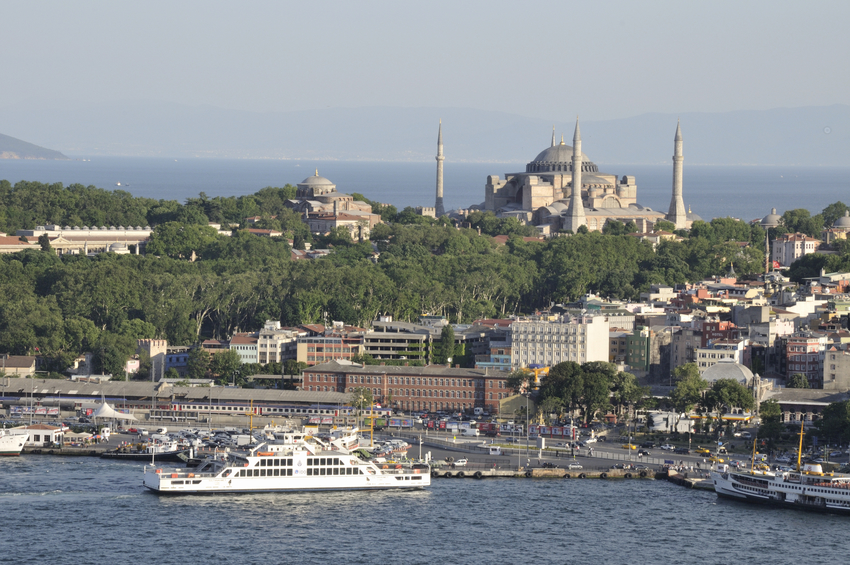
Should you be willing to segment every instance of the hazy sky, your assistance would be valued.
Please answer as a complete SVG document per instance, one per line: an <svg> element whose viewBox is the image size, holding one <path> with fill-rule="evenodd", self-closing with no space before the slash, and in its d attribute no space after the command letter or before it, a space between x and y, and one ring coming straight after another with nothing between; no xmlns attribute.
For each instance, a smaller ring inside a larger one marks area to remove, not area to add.
<svg viewBox="0 0 850 565"><path fill-rule="evenodd" d="M566 2L467 1L387 2L315 1L289 2L76 2L64 0L49 2L0 2L3 42L1 106L30 98L49 100L153 100L254 111L286 111L328 107L403 106L467 107L502 111L546 119L576 114L591 120L625 117L650 112L722 111L849 103L850 2L767 1L763 2Z"/></svg>

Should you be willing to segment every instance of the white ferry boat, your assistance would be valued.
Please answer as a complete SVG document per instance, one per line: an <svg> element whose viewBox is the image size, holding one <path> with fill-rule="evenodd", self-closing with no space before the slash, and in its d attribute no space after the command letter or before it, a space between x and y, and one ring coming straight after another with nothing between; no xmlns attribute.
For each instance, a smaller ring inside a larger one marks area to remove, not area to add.
<svg viewBox="0 0 850 565"><path fill-rule="evenodd" d="M7 431L0 429L0 456L19 456L22 450L28 437L27 433L21 434L13 434Z"/></svg>
<svg viewBox="0 0 850 565"><path fill-rule="evenodd" d="M716 470L710 473L718 496L732 499L819 511L850 514L850 475L842 474L824 473L820 465L806 465L799 471L782 472L732 471L725 465L718 465Z"/></svg>
<svg viewBox="0 0 850 565"><path fill-rule="evenodd" d="M802 425L801 428L796 471L731 471L728 465L720 464L710 473L717 496L726 498L822 512L850 514L850 474L825 473L820 464L808 464L801 466L800 461L802 450Z"/></svg>
<svg viewBox="0 0 850 565"><path fill-rule="evenodd" d="M169 468L161 466L146 466L144 470L144 486L159 493L181 494L259 492L327 490L366 490L423 488L430 485L430 467L426 464L404 465L363 461L344 446L350 444L350 433L326 443L316 438L291 433L281 443L262 443L245 452L221 453L206 459L196 468Z"/></svg>

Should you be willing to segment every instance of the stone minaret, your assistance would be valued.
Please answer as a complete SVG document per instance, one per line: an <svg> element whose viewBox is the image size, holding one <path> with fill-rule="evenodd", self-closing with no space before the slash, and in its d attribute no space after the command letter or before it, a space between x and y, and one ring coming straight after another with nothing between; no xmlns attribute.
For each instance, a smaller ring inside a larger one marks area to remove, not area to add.
<svg viewBox="0 0 850 565"><path fill-rule="evenodd" d="M682 194L683 176L682 166L683 162L682 146L683 144L680 126L677 122L677 128L674 143L673 170L673 192L667 220L675 224L676 229L685 229L687 218Z"/></svg>
<svg viewBox="0 0 850 565"><path fill-rule="evenodd" d="M556 140L555 127L553 124L553 129L552 136L551 145L553 148L556 144Z"/></svg>
<svg viewBox="0 0 850 565"><path fill-rule="evenodd" d="M573 140L572 171L572 191L563 227L576 233L579 227L587 223L581 195L582 179L582 166L581 143L579 124L577 117L575 132Z"/></svg>
<svg viewBox="0 0 850 565"><path fill-rule="evenodd" d="M441 126L441 119L438 132L437 149L436 159L437 163L436 193L435 216L438 218L444 215L445 213L443 201L443 163L444 159L443 152L443 146Z"/></svg>

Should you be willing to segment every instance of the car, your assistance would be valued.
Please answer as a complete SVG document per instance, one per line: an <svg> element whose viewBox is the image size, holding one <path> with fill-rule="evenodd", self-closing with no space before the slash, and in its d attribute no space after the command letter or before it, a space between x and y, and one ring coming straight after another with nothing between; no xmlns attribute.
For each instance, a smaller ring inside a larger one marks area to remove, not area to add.
<svg viewBox="0 0 850 565"><path fill-rule="evenodd" d="M830 458L831 457L838 457L842 455L842 452L840 451L833 451L829 453Z"/></svg>
<svg viewBox="0 0 850 565"><path fill-rule="evenodd" d="M655 446L656 445L652 442L647 441L640 444L640 447L649 449L650 448L654 448Z"/></svg>
<svg viewBox="0 0 850 565"><path fill-rule="evenodd" d="M460 459L454 462L454 466L456 467L467 466L468 462L468 459L463 458L465 459Z"/></svg>
<svg viewBox="0 0 850 565"><path fill-rule="evenodd" d="M548 462L543 462L542 467L545 468L558 468L560 467L556 464L551 462L546 461Z"/></svg>
<svg viewBox="0 0 850 565"><path fill-rule="evenodd" d="M706 448L698 447L695 451L696 454L705 455L709 455L711 454L711 450Z"/></svg>
<svg viewBox="0 0 850 565"><path fill-rule="evenodd" d="M781 463L790 463L792 459L788 456L783 456L785 455L777 457L776 457L775 461Z"/></svg>
<svg viewBox="0 0 850 565"><path fill-rule="evenodd" d="M629 443L630 444L623 444L620 446L624 449L631 450L636 450L637 448L637 446Z"/></svg>
<svg viewBox="0 0 850 565"><path fill-rule="evenodd" d="M669 444L665 444L660 446L660 449L669 451L673 451L675 448L673 445Z"/></svg>
<svg viewBox="0 0 850 565"><path fill-rule="evenodd" d="M688 448L682 447L678 447L674 449L674 453L679 454L683 454L687 455L690 454L690 450Z"/></svg>
<svg viewBox="0 0 850 565"><path fill-rule="evenodd" d="M579 469L583 469L583 467L581 464L577 463L569 463L569 464L567 467L568 469L573 470Z"/></svg>
<svg viewBox="0 0 850 565"><path fill-rule="evenodd" d="M710 462L717 463L723 463L724 461L724 459L717 456L713 456L708 459Z"/></svg>
<svg viewBox="0 0 850 565"><path fill-rule="evenodd" d="M596 437L591 437L585 440L586 445L587 444L591 443L595 443L598 441Z"/></svg>
<svg viewBox="0 0 850 565"><path fill-rule="evenodd" d="M136 428L129 428L127 431L127 432L132 433L139 433L139 430Z"/></svg>
<svg viewBox="0 0 850 565"><path fill-rule="evenodd" d="M643 449L640 449L638 452L638 456L649 456L650 454L649 452Z"/></svg>

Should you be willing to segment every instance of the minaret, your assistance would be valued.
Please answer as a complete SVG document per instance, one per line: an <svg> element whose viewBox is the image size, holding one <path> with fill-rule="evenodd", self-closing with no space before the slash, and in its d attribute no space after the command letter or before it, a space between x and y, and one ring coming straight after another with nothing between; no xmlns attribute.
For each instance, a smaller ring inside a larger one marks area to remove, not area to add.
<svg viewBox="0 0 850 565"><path fill-rule="evenodd" d="M680 125L677 121L677 128L674 141L673 172L673 192L667 220L675 224L676 229L685 229L687 218L682 195L683 177L682 165L683 160L682 148L683 144Z"/></svg>
<svg viewBox="0 0 850 565"><path fill-rule="evenodd" d="M572 190L569 204L564 222L564 228L575 233L579 227L587 223L581 195L582 179L582 166L581 143L579 124L577 117L575 132L573 140L572 171Z"/></svg>
<svg viewBox="0 0 850 565"><path fill-rule="evenodd" d="M443 199L443 163L444 159L443 152L443 146L441 126L441 119L438 131L437 150L436 160L437 162L436 194L435 215L438 219L445 214Z"/></svg>
<svg viewBox="0 0 850 565"><path fill-rule="evenodd" d="M553 125L553 129L552 136L551 145L553 148L556 144L556 138L555 129L555 125Z"/></svg>

